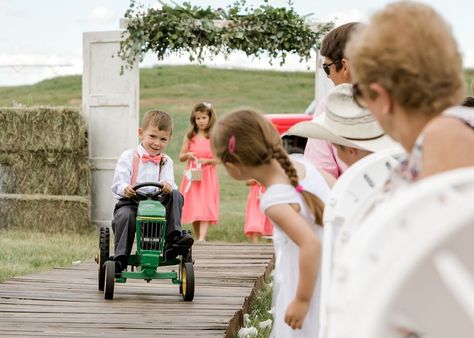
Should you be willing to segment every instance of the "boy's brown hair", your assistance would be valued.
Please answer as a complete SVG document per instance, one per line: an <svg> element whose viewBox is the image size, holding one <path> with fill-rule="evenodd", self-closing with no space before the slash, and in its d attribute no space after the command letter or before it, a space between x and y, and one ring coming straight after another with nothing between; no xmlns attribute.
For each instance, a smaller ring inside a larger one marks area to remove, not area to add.
<svg viewBox="0 0 474 338"><path fill-rule="evenodd" d="M430 6L418 2L400 1L389 5L375 14L368 25L360 28L351 38L348 44L346 52L351 64L351 77L373 100L377 94L369 89L371 83L378 83L389 93L394 101L409 112L415 112L429 116L439 113L447 108L461 103L464 96L464 84L462 58L457 43L447 22Z"/></svg>
<svg viewBox="0 0 474 338"><path fill-rule="evenodd" d="M198 127L195 120L196 113L199 112L207 114L209 117L209 122L207 128L204 130L207 138L209 138L209 135L216 121L216 114L211 104L206 102L202 102L195 105L191 113L190 120L191 125L186 134L187 138L190 140L196 135L198 131Z"/></svg>
<svg viewBox="0 0 474 338"><path fill-rule="evenodd" d="M216 157L220 159L222 163L234 163L246 166L257 166L270 163L272 159L277 160L287 175L291 183L295 188L299 185L297 173L287 153L283 147L281 139L275 127L261 114L251 110L243 109L228 114L218 121L211 135L211 146ZM318 197L306 191L301 191L306 203L314 215L316 223L322 225L322 217L324 205Z"/></svg>
<svg viewBox="0 0 474 338"><path fill-rule="evenodd" d="M351 33L355 31L361 24L358 22L351 22L340 26L330 31L324 38L321 44L320 53L322 56L330 58L335 64L335 68L338 72L342 67L342 63L340 62L345 56L345 50L346 44L349 40Z"/></svg>
<svg viewBox="0 0 474 338"><path fill-rule="evenodd" d="M150 127L155 127L163 131L170 131L170 135L172 134L173 126L173 122L171 116L167 113L162 111L156 110L149 110L145 115L142 122L141 127L144 130Z"/></svg>

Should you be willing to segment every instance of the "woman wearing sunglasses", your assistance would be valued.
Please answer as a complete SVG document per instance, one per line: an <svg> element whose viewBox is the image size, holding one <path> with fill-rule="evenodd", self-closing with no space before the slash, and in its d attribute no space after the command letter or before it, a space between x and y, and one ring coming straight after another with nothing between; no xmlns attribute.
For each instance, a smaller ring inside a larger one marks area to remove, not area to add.
<svg viewBox="0 0 474 338"><path fill-rule="evenodd" d="M462 60L457 44L449 26L436 11L424 4L413 2L398 2L389 5L375 14L368 26L361 27L351 38L345 51L351 64L354 98L358 104L368 108L377 119L384 130L404 147L409 156L402 164L392 182L392 187L403 182L412 182L428 176L461 167L474 166L474 109L457 106L462 102L465 95Z"/></svg>

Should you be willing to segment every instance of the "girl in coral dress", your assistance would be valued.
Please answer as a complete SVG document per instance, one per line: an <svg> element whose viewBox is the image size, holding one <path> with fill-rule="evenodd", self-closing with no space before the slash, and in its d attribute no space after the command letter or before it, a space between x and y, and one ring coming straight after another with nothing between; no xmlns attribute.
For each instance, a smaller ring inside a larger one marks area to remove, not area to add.
<svg viewBox="0 0 474 338"><path fill-rule="evenodd" d="M192 223L194 230L195 237L200 241L205 241L207 236L208 228L211 224L217 224L218 220L219 206L219 187L216 166L216 160L211 151L209 136L210 132L216 121L216 116L214 110L210 104L204 102L196 105L192 111L190 119L191 125L184 138L182 147L179 156L180 162L188 161L180 190L184 197L184 203L181 223Z"/></svg>
<svg viewBox="0 0 474 338"><path fill-rule="evenodd" d="M273 227L269 219L260 209L260 196L265 192L265 188L256 181L254 180L250 180L245 183L250 187L247 201L245 215L244 234L254 243L258 243L260 236L271 236Z"/></svg>

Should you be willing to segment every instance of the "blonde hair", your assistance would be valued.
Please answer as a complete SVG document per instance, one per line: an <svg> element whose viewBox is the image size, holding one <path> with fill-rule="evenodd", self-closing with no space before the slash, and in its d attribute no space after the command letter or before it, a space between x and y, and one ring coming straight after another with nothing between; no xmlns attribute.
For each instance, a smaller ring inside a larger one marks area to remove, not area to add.
<svg viewBox="0 0 474 338"><path fill-rule="evenodd" d="M375 98L375 93L369 90L370 83L379 83L390 93L394 101L409 111L418 111L428 116L441 113L445 108L461 103L464 95L464 86L462 57L450 27L436 11L429 6L420 3L408 1L403 1L390 4L375 14L367 26L361 24L351 38L345 51L350 63L352 80L360 85L371 98Z"/></svg>
<svg viewBox="0 0 474 338"><path fill-rule="evenodd" d="M234 163L253 167L265 164L269 164L272 159L277 160L287 175L291 183L295 188L299 185L297 173L287 153L283 147L282 142L277 131L273 125L261 114L251 110L239 110L226 115L218 121L211 135L211 146L216 157L220 159L222 163ZM324 205L318 197L306 191L301 191L307 205L314 215L316 223L322 225L322 216Z"/></svg>
<svg viewBox="0 0 474 338"><path fill-rule="evenodd" d="M197 112L206 113L209 117L209 121L207 126L204 131L207 138L209 138L209 135L216 121L216 114L211 104L206 102L202 102L195 105L191 113L190 120L191 125L188 129L186 135L189 140L198 133L198 127L195 120Z"/></svg>
<svg viewBox="0 0 474 338"><path fill-rule="evenodd" d="M170 136L173 128L173 122L171 116L167 113L162 111L156 110L152 110L147 112L146 112L141 125L141 128L145 130L150 127L155 127L163 131L170 131Z"/></svg>

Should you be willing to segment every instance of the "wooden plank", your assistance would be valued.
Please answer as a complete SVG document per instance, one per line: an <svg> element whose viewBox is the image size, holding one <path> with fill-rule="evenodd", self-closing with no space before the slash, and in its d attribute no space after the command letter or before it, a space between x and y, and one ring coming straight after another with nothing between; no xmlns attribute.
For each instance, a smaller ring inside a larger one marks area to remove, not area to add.
<svg viewBox="0 0 474 338"><path fill-rule="evenodd" d="M179 294L177 285L173 285L169 280L161 280L148 283L141 280L128 280L126 284L116 283L113 301L104 300L103 293L97 290L97 265L91 260L75 266L54 269L50 271L17 277L0 284L0 335L16 337L129 337L137 334L143 337L224 337L229 327L229 323L242 308L246 300L251 294L257 279L264 274L273 255L272 245L260 245L217 243L206 243L193 246L196 289L194 302L184 302ZM159 271L173 271L178 267L162 267Z"/></svg>

